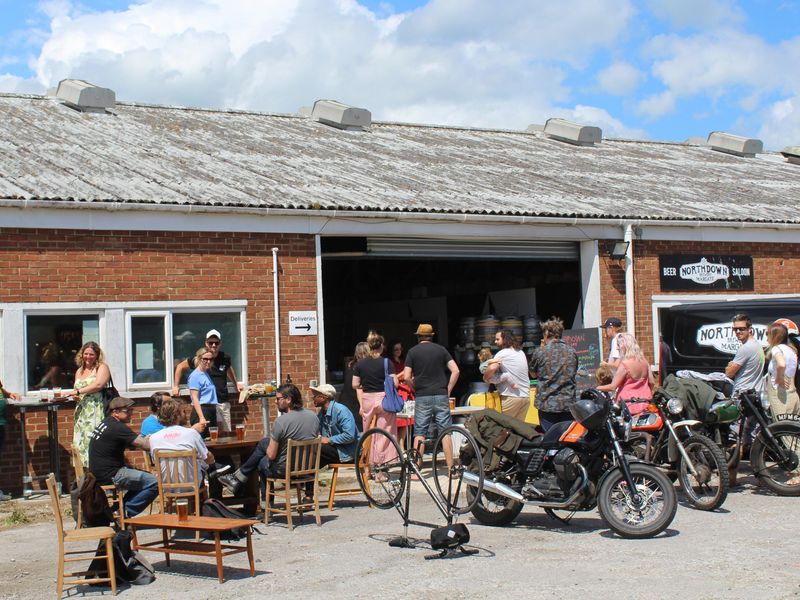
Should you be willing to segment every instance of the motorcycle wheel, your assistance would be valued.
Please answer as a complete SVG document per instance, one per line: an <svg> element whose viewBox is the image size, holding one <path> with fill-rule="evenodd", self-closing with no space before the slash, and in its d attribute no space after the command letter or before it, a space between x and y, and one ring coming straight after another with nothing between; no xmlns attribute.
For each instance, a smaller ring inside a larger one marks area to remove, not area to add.
<svg viewBox="0 0 800 600"><path fill-rule="evenodd" d="M727 437L727 433L718 427L715 427L713 433L713 440L720 448L723 452L729 469L736 469L740 461L740 447L738 440L732 443Z"/></svg>
<svg viewBox="0 0 800 600"><path fill-rule="evenodd" d="M440 498L450 515L464 514L471 511L478 501L477 497L482 491L484 478L483 463L479 446L474 438L463 426L451 425L444 429L435 442L432 454L432 473L436 489ZM452 454L451 465L446 464L448 447ZM468 489L473 489L475 494L467 495Z"/></svg>
<svg viewBox="0 0 800 600"><path fill-rule="evenodd" d="M360 466L356 470L357 480L360 488L370 503L379 509L387 509L396 506L403 494L406 482L406 473L407 465L403 458L402 452L395 438L388 431L378 428L372 428L365 432L359 440L356 451L355 464ZM385 449L380 460L376 459L373 450L376 446Z"/></svg>
<svg viewBox="0 0 800 600"><path fill-rule="evenodd" d="M484 489L478 498L471 511L472 515L481 523L490 526L503 526L512 522L519 514L523 507L523 503L489 491ZM468 488L467 492L468 496L475 496L475 492L474 488Z"/></svg>
<svg viewBox="0 0 800 600"><path fill-rule="evenodd" d="M697 509L711 511L721 506L726 499L729 488L729 473L726 459L724 454L718 445L703 435L696 434L681 441L685 450L694 467L696 474L692 473L682 455L678 459L678 480L690 503Z"/></svg>
<svg viewBox="0 0 800 600"><path fill-rule="evenodd" d="M603 480L598 493L598 509L603 520L613 531L625 538L637 539L653 537L666 529L674 518L677 508L677 499L675 489L667 477L656 467L639 463L631 463L629 467L636 487L643 500L642 504L637 508L622 472L618 467Z"/></svg>
<svg viewBox="0 0 800 600"><path fill-rule="evenodd" d="M754 473L762 483L777 494L783 496L800 496L800 467L798 463L800 459L800 425L792 422L781 422L769 425L769 429L777 443L790 453L788 461L781 459L777 451L771 447L763 431L758 435L753 443L750 455L750 459Z"/></svg>

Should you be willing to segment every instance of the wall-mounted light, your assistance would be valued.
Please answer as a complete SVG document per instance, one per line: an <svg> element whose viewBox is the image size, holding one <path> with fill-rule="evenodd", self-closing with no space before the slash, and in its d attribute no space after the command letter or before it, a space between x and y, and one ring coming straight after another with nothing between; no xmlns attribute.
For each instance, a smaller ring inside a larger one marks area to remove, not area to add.
<svg viewBox="0 0 800 600"><path fill-rule="evenodd" d="M608 252L608 254L611 259L618 260L624 259L627 255L627 253L630 242L626 241L622 241L620 242L615 242Z"/></svg>

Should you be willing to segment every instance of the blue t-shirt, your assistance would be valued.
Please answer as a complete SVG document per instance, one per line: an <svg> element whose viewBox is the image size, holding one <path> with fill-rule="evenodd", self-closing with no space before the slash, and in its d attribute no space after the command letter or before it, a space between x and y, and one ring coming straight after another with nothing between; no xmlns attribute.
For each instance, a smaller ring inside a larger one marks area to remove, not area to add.
<svg viewBox="0 0 800 600"><path fill-rule="evenodd" d="M190 390L198 390L199 394L199 401L201 405L206 404L218 404L216 389L208 373L195 369L190 375L188 379L188 386Z"/></svg>
<svg viewBox="0 0 800 600"><path fill-rule="evenodd" d="M155 415L151 414L142 422L140 434L144 436L150 435L162 429L164 429L164 425L160 423Z"/></svg>

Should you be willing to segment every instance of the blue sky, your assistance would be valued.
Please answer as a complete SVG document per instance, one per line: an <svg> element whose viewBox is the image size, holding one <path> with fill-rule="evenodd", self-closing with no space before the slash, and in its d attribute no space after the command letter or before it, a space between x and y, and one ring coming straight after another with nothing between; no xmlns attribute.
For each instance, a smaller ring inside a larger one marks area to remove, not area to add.
<svg viewBox="0 0 800 600"><path fill-rule="evenodd" d="M115 89L120 100L291 113L319 98L333 98L370 109L374 119L516 129L557 116L599 125L607 136L681 141L717 130L761 138L769 150L800 144L800 7L800 0L505 0L501 3L484 0L144 0L130 1L100 0L27 2L0 0L0 92L41 93L64 77L78 77Z"/></svg>

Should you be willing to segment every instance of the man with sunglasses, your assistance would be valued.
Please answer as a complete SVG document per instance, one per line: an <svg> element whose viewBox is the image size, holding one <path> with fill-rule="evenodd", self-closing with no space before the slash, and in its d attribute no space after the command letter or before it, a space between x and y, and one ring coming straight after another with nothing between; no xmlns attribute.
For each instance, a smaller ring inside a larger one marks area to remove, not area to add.
<svg viewBox="0 0 800 600"><path fill-rule="evenodd" d="M158 494L157 479L151 473L128 467L125 462L125 449L149 449L148 438L137 434L126 425L130 422L134 400L118 396L109 403L109 415L93 431L89 445L89 469L95 476L98 483L102 485L114 484L122 490L126 491L124 498L125 518L131 517L140 513L149 506Z"/></svg>
<svg viewBox="0 0 800 600"><path fill-rule="evenodd" d="M765 359L762 347L752 334L752 322L749 316L745 314L738 314L733 317L732 329L737 339L741 345L734 357L726 366L725 375L734 381L734 391L752 389L757 387L763 372Z"/></svg>
<svg viewBox="0 0 800 600"><path fill-rule="evenodd" d="M206 334L204 347L213 355L212 364L208 370L208 374L217 392L217 420L222 431L230 431L230 404L228 400L227 382L229 378L233 383L237 392L242 392L243 386L237 380L230 355L221 351L221 333L215 329L211 329ZM195 356L190 356L178 364L175 369L172 392L173 396L177 396L179 392L179 383L184 372L188 369L197 369L197 362Z"/></svg>

